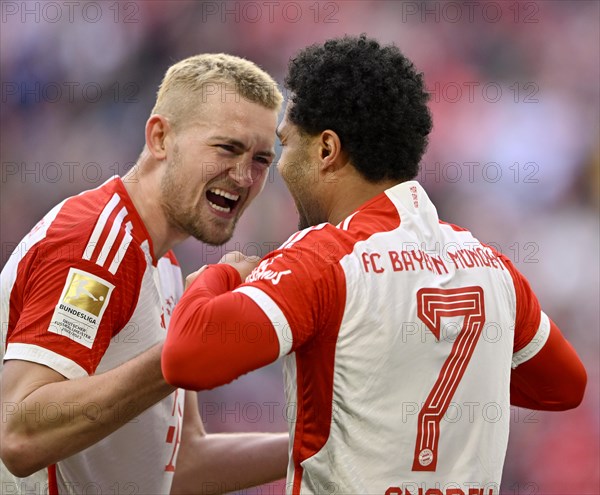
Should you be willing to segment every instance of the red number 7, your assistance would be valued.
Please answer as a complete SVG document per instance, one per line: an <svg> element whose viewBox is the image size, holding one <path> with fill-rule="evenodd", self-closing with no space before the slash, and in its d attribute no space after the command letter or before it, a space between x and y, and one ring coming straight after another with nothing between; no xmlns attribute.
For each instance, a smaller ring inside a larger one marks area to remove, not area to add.
<svg viewBox="0 0 600 495"><path fill-rule="evenodd" d="M412 471L436 471L438 452L439 428L440 422L446 412L459 383L471 358L485 322L483 289L477 285L463 288L451 289L426 288L418 290L417 297L418 316L439 341L440 337L441 317L464 317L464 321L461 329L431 391L428 396L419 414L417 436Z"/></svg>

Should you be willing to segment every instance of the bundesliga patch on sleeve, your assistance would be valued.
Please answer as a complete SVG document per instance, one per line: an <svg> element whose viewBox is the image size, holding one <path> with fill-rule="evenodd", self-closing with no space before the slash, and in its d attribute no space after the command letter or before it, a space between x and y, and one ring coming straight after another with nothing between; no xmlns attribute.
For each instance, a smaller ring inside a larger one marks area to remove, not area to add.
<svg viewBox="0 0 600 495"><path fill-rule="evenodd" d="M58 304L56 307L49 326L49 331L67 337L76 342L92 349L101 320L110 298L114 285L92 274L75 268L71 268Z"/></svg>

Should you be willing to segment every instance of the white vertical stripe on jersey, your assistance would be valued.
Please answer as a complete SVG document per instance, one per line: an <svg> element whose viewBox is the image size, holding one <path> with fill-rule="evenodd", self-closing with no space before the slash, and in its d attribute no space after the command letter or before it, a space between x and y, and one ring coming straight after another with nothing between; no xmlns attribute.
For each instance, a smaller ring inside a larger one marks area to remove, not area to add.
<svg viewBox="0 0 600 495"><path fill-rule="evenodd" d="M109 233L108 237L107 237L99 255L96 262L99 266L103 266L107 258L109 253L112 248L116 238L120 230L123 220L128 213L125 205L119 212L114 220Z"/></svg>
<svg viewBox="0 0 600 495"><path fill-rule="evenodd" d="M256 303L271 321L277 336L279 343L279 357L286 355L291 349L293 342L292 333L288 322L285 316L279 307L271 297L258 288L246 286L242 286L232 291L242 293L249 297Z"/></svg>
<svg viewBox="0 0 600 495"><path fill-rule="evenodd" d="M283 249L292 244L289 243L293 243L297 237L298 238L301 234L302 236L303 231L298 231L290 236L280 247L280 249Z"/></svg>
<svg viewBox="0 0 600 495"><path fill-rule="evenodd" d="M548 316L541 310L541 318L539 327L535 335L529 343L525 347L513 354L512 363L512 367L513 369L535 356L545 344L548 338L550 331L550 322Z"/></svg>
<svg viewBox="0 0 600 495"><path fill-rule="evenodd" d="M109 267L109 272L114 275L118 269L132 240L132 237L130 233L132 229L132 223L127 221L126 228L126 232L116 253L115 254Z"/></svg>
<svg viewBox="0 0 600 495"><path fill-rule="evenodd" d="M345 219L342 224L341 226L341 230L347 231L349 227L350 222L357 213L359 213L359 211L356 211Z"/></svg>
<svg viewBox="0 0 600 495"><path fill-rule="evenodd" d="M115 193L105 207L102 212L91 235L82 257L83 259L90 260L95 250L96 244L97 244L108 218L116 207L120 200L119 194Z"/></svg>
<svg viewBox="0 0 600 495"><path fill-rule="evenodd" d="M311 232L323 229L326 226L331 224L326 222L320 224L316 226L310 227L301 231L296 235L292 235L289 240L280 247L280 249L290 248L294 244L302 239Z"/></svg>

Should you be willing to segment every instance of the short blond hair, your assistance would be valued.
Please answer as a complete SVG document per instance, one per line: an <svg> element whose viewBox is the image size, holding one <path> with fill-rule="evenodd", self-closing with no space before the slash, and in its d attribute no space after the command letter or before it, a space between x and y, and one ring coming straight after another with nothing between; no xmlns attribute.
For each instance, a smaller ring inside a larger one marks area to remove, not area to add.
<svg viewBox="0 0 600 495"><path fill-rule="evenodd" d="M277 84L269 74L264 71L254 63L243 58L222 53L196 55L177 62L168 69L158 89L156 102L151 114L160 114L171 118L175 123L190 112L190 96L203 97L214 92L218 85L229 94L233 93L266 108L279 111L283 98Z"/></svg>

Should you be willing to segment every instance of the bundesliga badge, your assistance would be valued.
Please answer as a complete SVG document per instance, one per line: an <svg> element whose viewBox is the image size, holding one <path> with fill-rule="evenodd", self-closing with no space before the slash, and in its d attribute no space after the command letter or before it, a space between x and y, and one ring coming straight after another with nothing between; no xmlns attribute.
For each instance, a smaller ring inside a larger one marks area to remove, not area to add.
<svg viewBox="0 0 600 495"><path fill-rule="evenodd" d="M75 268L71 268L67 277L66 283L50 323L49 331L67 337L76 342L87 347L92 348L103 314L108 304L114 285L92 274Z"/></svg>

